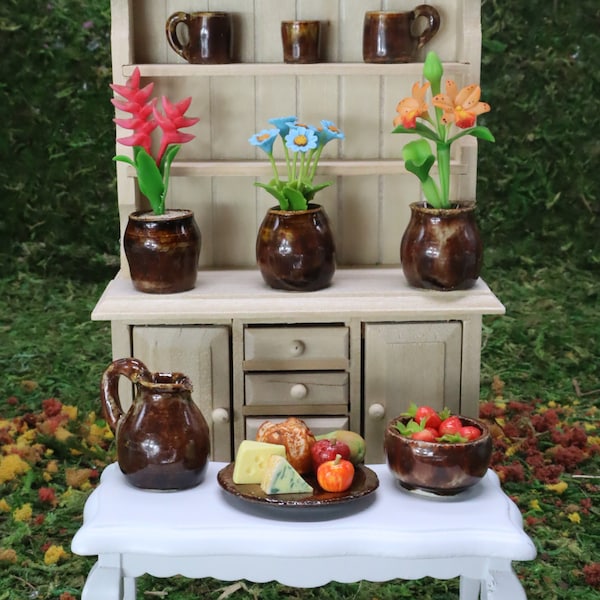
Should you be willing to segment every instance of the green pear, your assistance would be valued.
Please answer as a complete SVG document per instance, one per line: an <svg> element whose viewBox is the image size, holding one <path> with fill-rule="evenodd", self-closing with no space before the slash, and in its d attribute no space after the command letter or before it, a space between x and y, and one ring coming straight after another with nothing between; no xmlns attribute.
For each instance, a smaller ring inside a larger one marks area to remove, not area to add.
<svg viewBox="0 0 600 600"><path fill-rule="evenodd" d="M364 461L366 446L364 438L358 434L354 432L346 430L338 430L316 436L316 440L320 440L324 439L341 441L347 444L350 449L350 461L355 465L362 464Z"/></svg>

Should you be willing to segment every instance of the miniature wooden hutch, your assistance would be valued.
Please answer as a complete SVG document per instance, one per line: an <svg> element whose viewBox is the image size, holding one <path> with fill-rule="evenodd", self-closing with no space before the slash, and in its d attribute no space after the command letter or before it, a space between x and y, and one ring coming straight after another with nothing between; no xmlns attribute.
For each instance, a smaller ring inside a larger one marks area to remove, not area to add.
<svg viewBox="0 0 600 600"><path fill-rule="evenodd" d="M404 411L412 401L476 416L478 408L482 314L503 314L504 308L482 280L469 292L428 292L408 287L399 268L399 243L410 214L408 204L421 196L417 179L405 170L399 156L407 137L390 134L396 105L422 75L422 63L370 65L362 62L362 24L365 11L380 9L409 10L417 3L404 0L169 0L111 0L113 81L123 84L137 64L145 81L155 81L155 92L177 100L193 95L189 114L202 119L192 130L197 139L183 147L173 168L168 205L193 209L202 234L201 269L195 290L179 294L155 296L134 291L128 277L126 260L95 308L92 319L111 321L114 358L136 356L155 371L178 370L192 377L195 398L211 427L214 460L229 461L242 438L252 438L261 421L299 415L318 433L345 427L362 433L367 441L367 462L383 462L383 432L387 421ZM317 126L322 118L334 121L346 135L344 142L326 146L319 175L335 183L317 196L333 223L337 246L338 267L331 288L313 293L280 292L266 287L255 265L255 241L258 227L273 198L252 184L271 178L267 157L248 143L250 135L268 126L268 119L291 114ZM219 10L234 14L235 62L224 65L189 65L166 44L165 23L169 15L176 11ZM479 81L481 43L480 0L435 0L443 21L439 32L426 49L436 50L445 63L445 73L461 84ZM283 64L279 22L294 18L318 19L326 22L322 63L305 65ZM452 149L453 198L475 198L477 151L475 139L465 137ZM143 206L131 168L117 164L119 215L123 232L129 213Z"/></svg>

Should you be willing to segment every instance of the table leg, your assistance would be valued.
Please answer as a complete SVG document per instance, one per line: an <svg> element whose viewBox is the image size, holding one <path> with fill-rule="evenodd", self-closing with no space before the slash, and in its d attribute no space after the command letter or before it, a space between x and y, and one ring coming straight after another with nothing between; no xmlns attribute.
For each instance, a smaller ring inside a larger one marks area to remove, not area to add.
<svg viewBox="0 0 600 600"><path fill-rule="evenodd" d="M465 576L461 576L459 582L459 600L478 600L480 596L481 585L481 581L477 579L473 579Z"/></svg>
<svg viewBox="0 0 600 600"><path fill-rule="evenodd" d="M136 579L132 577L124 577L124 587L123 600L136 600Z"/></svg>
<svg viewBox="0 0 600 600"><path fill-rule="evenodd" d="M526 594L515 572L511 568L510 570L502 571L491 570L488 576L486 585L482 589L481 600L527 600Z"/></svg>
<svg viewBox="0 0 600 600"><path fill-rule="evenodd" d="M131 598L135 600L135 586L133 597L123 595L123 581L120 568L116 566L104 566L99 559L92 568L87 578L82 594L82 600L128 600Z"/></svg>

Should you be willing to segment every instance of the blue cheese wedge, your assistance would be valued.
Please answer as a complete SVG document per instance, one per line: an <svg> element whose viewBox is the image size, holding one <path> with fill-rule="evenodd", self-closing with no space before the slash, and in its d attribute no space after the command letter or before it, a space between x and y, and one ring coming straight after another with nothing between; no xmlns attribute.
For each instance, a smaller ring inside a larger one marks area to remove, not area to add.
<svg viewBox="0 0 600 600"><path fill-rule="evenodd" d="M265 471L260 485L262 490L268 495L275 494L312 493L313 489L299 474L284 457L277 455L273 455L269 457Z"/></svg>
<svg viewBox="0 0 600 600"><path fill-rule="evenodd" d="M243 440L238 449L234 466L233 481L236 484L260 484L263 476L270 456L277 455L282 457L286 457L286 449L283 445L260 442L249 440Z"/></svg>

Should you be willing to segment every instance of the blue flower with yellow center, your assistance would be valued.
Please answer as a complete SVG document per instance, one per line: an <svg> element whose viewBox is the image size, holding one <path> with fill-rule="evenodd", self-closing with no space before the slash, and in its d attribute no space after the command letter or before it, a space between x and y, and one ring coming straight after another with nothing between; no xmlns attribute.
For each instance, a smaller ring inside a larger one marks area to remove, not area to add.
<svg viewBox="0 0 600 600"><path fill-rule="evenodd" d="M273 150L273 146L279 132L279 129L265 129L253 135L249 140L250 144L260 148L268 154L271 155Z"/></svg>
<svg viewBox="0 0 600 600"><path fill-rule="evenodd" d="M285 138L286 146L294 152L303 152L305 153L316 148L319 142L318 137L313 129L308 127L300 126L291 128Z"/></svg>

